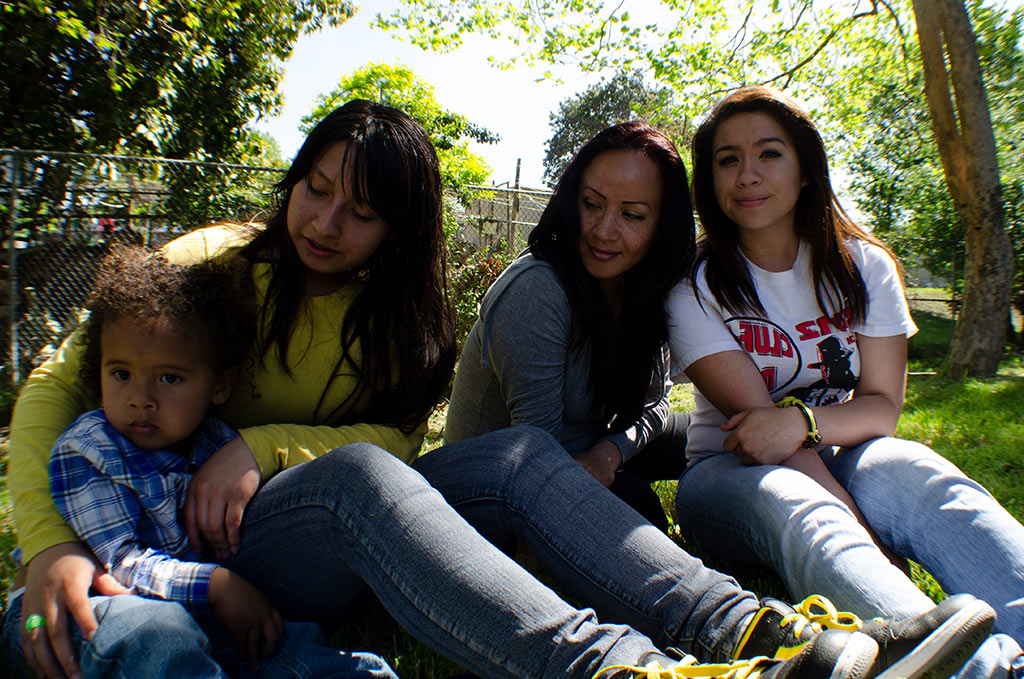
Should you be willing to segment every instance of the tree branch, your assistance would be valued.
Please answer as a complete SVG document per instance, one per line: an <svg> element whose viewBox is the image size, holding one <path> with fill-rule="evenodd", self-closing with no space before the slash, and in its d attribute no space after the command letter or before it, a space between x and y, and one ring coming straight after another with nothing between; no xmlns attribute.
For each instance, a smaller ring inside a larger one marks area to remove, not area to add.
<svg viewBox="0 0 1024 679"><path fill-rule="evenodd" d="M786 77L787 82L793 78L798 71L816 58L819 53L843 30L849 25L859 19L877 14L877 8L873 7L871 11L855 14L837 25L811 53L796 64L775 76L763 82L762 84L770 84Z"/></svg>

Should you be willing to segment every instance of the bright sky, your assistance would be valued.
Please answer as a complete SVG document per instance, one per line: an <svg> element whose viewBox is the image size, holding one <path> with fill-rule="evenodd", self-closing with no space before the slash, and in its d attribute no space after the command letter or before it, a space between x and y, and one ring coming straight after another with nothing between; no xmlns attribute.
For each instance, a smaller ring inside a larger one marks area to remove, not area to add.
<svg viewBox="0 0 1024 679"><path fill-rule="evenodd" d="M520 186L542 189L543 161L546 141L550 137L549 114L563 100L586 88L592 81L573 76L560 85L551 81L535 82L543 71L519 67L510 72L490 67L486 59L489 40L473 37L458 52L444 55L427 52L392 37L392 33L370 28L368 24L377 12L385 13L398 4L396 0L363 1L359 14L342 26L301 37L286 68L280 90L285 100L281 116L260 121L256 127L272 134L281 146L282 158L291 159L304 139L298 130L300 119L312 109L317 95L330 92L344 76L371 62L403 63L418 76L434 86L437 99L441 105L500 135L502 141L493 145L473 144L473 150L485 158L492 168L492 182L514 184L517 159L522 159Z"/></svg>
<svg viewBox="0 0 1024 679"><path fill-rule="evenodd" d="M458 52L444 55L423 51L369 25L376 13L389 14L398 4L398 0L362 0L363 8L346 24L301 37L288 64L280 90L284 98L284 109L280 116L260 121L257 126L276 137L285 159L293 158L302 140L298 127L301 117L312 109L316 96L331 91L341 78L370 62L403 63L418 76L433 85L439 104L500 135L502 141L493 145L473 144L474 149L491 165L493 183L514 183L517 159L521 159L520 186L542 189L543 161L546 141L550 136L549 115L565 99L583 90L598 79L567 72L562 74L563 84L549 79L538 83L543 71L518 65L514 71L504 71L490 67L485 57L499 45L483 37L470 36ZM992 0L993 4L1011 8L1019 6L1024 0ZM639 3L636 11L650 3Z"/></svg>

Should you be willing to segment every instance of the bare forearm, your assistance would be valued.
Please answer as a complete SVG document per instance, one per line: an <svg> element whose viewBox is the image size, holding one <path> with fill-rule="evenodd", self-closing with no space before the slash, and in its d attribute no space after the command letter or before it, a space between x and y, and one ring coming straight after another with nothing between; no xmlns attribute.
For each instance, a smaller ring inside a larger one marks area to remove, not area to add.
<svg viewBox="0 0 1024 679"><path fill-rule="evenodd" d="M880 394L860 395L844 403L812 408L823 443L838 446L853 446L874 438L893 435L899 418L902 404L896 404L887 396Z"/></svg>

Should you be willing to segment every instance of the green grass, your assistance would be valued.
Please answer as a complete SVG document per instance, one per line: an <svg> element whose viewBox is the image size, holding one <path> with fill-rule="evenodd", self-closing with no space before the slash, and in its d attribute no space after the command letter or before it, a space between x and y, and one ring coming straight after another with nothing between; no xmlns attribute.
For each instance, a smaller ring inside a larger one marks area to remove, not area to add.
<svg viewBox="0 0 1024 679"><path fill-rule="evenodd" d="M7 592L15 574L15 565L11 555L17 544L10 499L6 481L7 477L7 447L5 441L0 447L0 601L5 607Z"/></svg>
<svg viewBox="0 0 1024 679"><path fill-rule="evenodd" d="M983 484L1019 520L1024 521L1024 426L1019 415L1024 411L1024 368L1020 356L1006 360L998 378L953 381L933 376L914 375L909 379L904 413L896 432L898 436L924 443L959 466L966 473ZM461 673L461 668L425 647L397 626L375 602L359 607L367 611L364 616L332 634L332 639L341 649L374 651L386 657L403 679L449 678ZM953 329L946 304L936 302L915 306L914 317L921 331L910 342L911 371L927 372L939 369ZM16 543L6 487L6 445L0 445L0 601L5 600L6 590L13 575L8 554ZM780 580L768 569L753 568L738 570L706 558L697 545L683 543L674 527L669 529L690 553L705 559L710 566L731 572L745 588L762 595L790 598ZM445 409L442 404L431 418L424 450L440 446ZM688 410L694 403L689 385L676 385L671 394L671 406L677 410ZM938 600L943 594L937 584L914 563L914 579L924 592ZM675 481L656 484L666 511L672 518Z"/></svg>
<svg viewBox="0 0 1024 679"><path fill-rule="evenodd" d="M908 345L908 369L912 372L938 370L951 342L954 325L949 305L946 301L934 300L950 300L950 295L947 290L938 288L915 288L908 291L908 297L925 301L912 301L911 305L913 318L920 331L910 339Z"/></svg>

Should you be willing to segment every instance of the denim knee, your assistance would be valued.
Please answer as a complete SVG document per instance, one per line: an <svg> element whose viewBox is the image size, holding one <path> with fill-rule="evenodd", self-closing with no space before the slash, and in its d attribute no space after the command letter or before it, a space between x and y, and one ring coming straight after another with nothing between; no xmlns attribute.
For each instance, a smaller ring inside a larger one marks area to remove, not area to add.
<svg viewBox="0 0 1024 679"><path fill-rule="evenodd" d="M512 469L533 468L538 460L554 455L563 460L568 455L564 448L550 433L534 426L515 426L489 433L472 440L497 452Z"/></svg>
<svg viewBox="0 0 1024 679"><path fill-rule="evenodd" d="M191 614L181 605L175 602L151 599L130 595L94 598L94 611L99 625L90 643L101 655L122 654L116 650L129 644L142 650L165 644L170 637L177 639L188 639L199 648L209 651L208 638Z"/></svg>
<svg viewBox="0 0 1024 679"><path fill-rule="evenodd" d="M891 437L882 437L865 442L857 446L835 449L832 455L824 454L823 458L835 477L844 485L856 483L858 477L872 476L887 480L891 484L908 482L923 483L939 476L964 477L963 473L953 464L922 443Z"/></svg>
<svg viewBox="0 0 1024 679"><path fill-rule="evenodd" d="M851 494L871 521L874 513L879 523L886 524L890 513L904 523L917 517L926 518L946 504L952 495L965 491L973 497L975 493L990 496L985 489L967 476L953 464L924 445L916 442L888 437L870 441L856 447L839 450L835 457L826 461L834 476Z"/></svg>
<svg viewBox="0 0 1024 679"><path fill-rule="evenodd" d="M535 480L521 480L525 474L537 474L542 481L553 465L573 462L571 457L554 437L544 430L531 426L517 426L498 430L443 446L427 453L414 461L413 466L444 494L448 501L456 504L465 499L464 494L474 497L479 492L503 496L524 486L535 485Z"/></svg>
<svg viewBox="0 0 1024 679"><path fill-rule="evenodd" d="M301 487L310 499L322 496L333 498L348 498L373 495L386 478L395 473L406 473L409 467L406 463L374 444L359 442L338 447L314 460L291 468L288 472L301 479Z"/></svg>
<svg viewBox="0 0 1024 679"><path fill-rule="evenodd" d="M135 595L119 595L108 597L94 597L92 601L99 626L89 642L80 637L76 638L83 674L90 677L121 678L149 676L186 676L199 678L223 679L226 675L212 657L209 639L199 624L183 606L175 602L143 598Z"/></svg>

